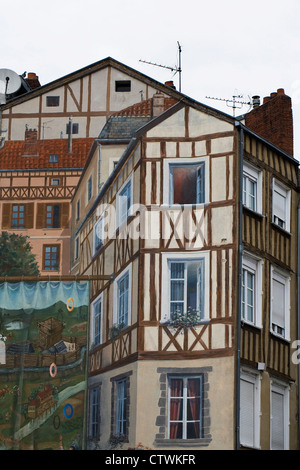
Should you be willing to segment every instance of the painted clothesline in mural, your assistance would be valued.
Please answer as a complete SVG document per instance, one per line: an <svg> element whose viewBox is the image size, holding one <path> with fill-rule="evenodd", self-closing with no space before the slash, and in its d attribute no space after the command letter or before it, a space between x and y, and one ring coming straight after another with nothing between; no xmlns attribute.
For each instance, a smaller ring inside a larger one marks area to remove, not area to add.
<svg viewBox="0 0 300 470"><path fill-rule="evenodd" d="M44 449L55 450L63 446L67 449L71 446L80 449L84 448L84 437L87 373L88 318L89 298L89 282L80 280L68 282L58 281L41 281L40 276L36 282L0 282L0 344L4 350L4 359L0 356L0 449L40 450Z"/></svg>

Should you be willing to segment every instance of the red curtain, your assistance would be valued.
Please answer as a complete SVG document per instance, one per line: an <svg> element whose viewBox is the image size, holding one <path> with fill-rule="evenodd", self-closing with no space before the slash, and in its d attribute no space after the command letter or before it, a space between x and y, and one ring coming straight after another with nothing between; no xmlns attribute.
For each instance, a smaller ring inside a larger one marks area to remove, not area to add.
<svg viewBox="0 0 300 470"><path fill-rule="evenodd" d="M190 408L191 413L194 426L195 438L200 438L200 387L200 383L199 379L188 379L188 385L187 389L188 395L188 401Z"/></svg>
<svg viewBox="0 0 300 470"><path fill-rule="evenodd" d="M170 423L170 439L175 439L181 437L180 434L178 419L179 421L180 412L182 408L183 396L183 379L171 379L170 396L171 396L170 405L170 421L176 421Z"/></svg>

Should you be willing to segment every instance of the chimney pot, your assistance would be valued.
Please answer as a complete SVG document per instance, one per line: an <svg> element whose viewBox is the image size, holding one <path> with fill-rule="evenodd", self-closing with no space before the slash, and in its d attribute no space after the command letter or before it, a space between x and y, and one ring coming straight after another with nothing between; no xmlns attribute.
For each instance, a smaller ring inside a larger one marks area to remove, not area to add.
<svg viewBox="0 0 300 470"><path fill-rule="evenodd" d="M277 94L277 92L273 92L270 94L271 98L274 98Z"/></svg>
<svg viewBox="0 0 300 470"><path fill-rule="evenodd" d="M256 108L260 106L260 96L256 95L252 97L253 108Z"/></svg>
<svg viewBox="0 0 300 470"><path fill-rule="evenodd" d="M165 85L175 89L177 88L174 86L174 82L172 81L167 81L166 80Z"/></svg>
<svg viewBox="0 0 300 470"><path fill-rule="evenodd" d="M284 89L282 88L280 88L277 90L277 94L280 95L284 95L285 93Z"/></svg>

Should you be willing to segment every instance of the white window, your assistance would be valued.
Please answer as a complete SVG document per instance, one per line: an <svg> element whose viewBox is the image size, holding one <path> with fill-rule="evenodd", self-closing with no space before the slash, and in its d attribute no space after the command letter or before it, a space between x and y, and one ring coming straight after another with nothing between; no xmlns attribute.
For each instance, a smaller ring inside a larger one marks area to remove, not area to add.
<svg viewBox="0 0 300 470"><path fill-rule="evenodd" d="M271 332L285 339L289 340L290 330L289 332L290 324L290 279L287 273L279 269L280 268L271 267Z"/></svg>
<svg viewBox="0 0 300 470"><path fill-rule="evenodd" d="M92 196L92 176L90 176L89 180L88 178L87 189L87 202L89 202L91 200Z"/></svg>
<svg viewBox="0 0 300 470"><path fill-rule="evenodd" d="M90 436L91 438L95 438L99 436L99 426L100 422L99 418L100 398L100 391L99 387L94 387L90 392Z"/></svg>
<svg viewBox="0 0 300 470"><path fill-rule="evenodd" d="M289 231L290 229L290 191L283 185L277 181L273 179L273 222L284 230Z"/></svg>
<svg viewBox="0 0 300 470"><path fill-rule="evenodd" d="M132 198L132 182L131 177L121 188L117 195L116 202L117 227L119 227L126 222L128 218L131 214Z"/></svg>
<svg viewBox="0 0 300 470"><path fill-rule="evenodd" d="M126 378L116 381L116 419L115 434L121 436L125 436L126 434L127 410L126 411L127 399L127 382Z"/></svg>
<svg viewBox="0 0 300 470"><path fill-rule="evenodd" d="M92 318L91 329L92 327L91 336L91 341L94 346L100 345L102 342L102 333L103 303L103 296L101 293L100 296L93 302L92 307Z"/></svg>
<svg viewBox="0 0 300 470"><path fill-rule="evenodd" d="M244 446L254 448L259 448L260 442L260 376L252 371L242 370L240 378L240 443Z"/></svg>
<svg viewBox="0 0 300 470"><path fill-rule="evenodd" d="M202 383L202 376L170 376L168 383L168 439L198 439L202 437L202 410L203 406Z"/></svg>
<svg viewBox="0 0 300 470"><path fill-rule="evenodd" d="M208 198L208 186L207 167L203 158L201 159L194 159L187 158L183 159L165 159L164 164L164 203L168 205L179 204L179 205L194 204L199 204L207 202Z"/></svg>
<svg viewBox="0 0 300 470"><path fill-rule="evenodd" d="M271 441L270 446L271 450L285 450L289 449L289 389L287 385L283 383L276 380L271 382Z"/></svg>
<svg viewBox="0 0 300 470"><path fill-rule="evenodd" d="M248 164L244 164L243 171L243 205L252 210L259 213L262 213L262 172L256 168Z"/></svg>
<svg viewBox="0 0 300 470"><path fill-rule="evenodd" d="M261 327L262 317L262 260L259 259L245 252L243 256L242 277L242 320L255 326Z"/></svg>
<svg viewBox="0 0 300 470"><path fill-rule="evenodd" d="M80 216L80 199L79 199L76 204L76 222L79 220Z"/></svg>
<svg viewBox="0 0 300 470"><path fill-rule="evenodd" d="M105 216L103 214L98 220L94 226L93 229L93 254L95 255L98 249L102 247L104 243L104 220Z"/></svg>
<svg viewBox="0 0 300 470"><path fill-rule="evenodd" d="M129 325L131 320L131 289L132 269L131 265L123 271L116 279L114 285L114 314L113 323L120 326L122 325L124 327Z"/></svg>
<svg viewBox="0 0 300 470"><path fill-rule="evenodd" d="M75 245L74 260L77 260L79 257L79 237L76 237L75 240Z"/></svg>
<svg viewBox="0 0 300 470"><path fill-rule="evenodd" d="M209 288L209 274L208 253L188 255L181 253L164 253L162 260L162 279L164 280L162 292L162 320L170 320L175 313L183 314L187 313L188 309L198 314L200 320L206 320L209 316L209 305L208 307L209 298L208 294Z"/></svg>

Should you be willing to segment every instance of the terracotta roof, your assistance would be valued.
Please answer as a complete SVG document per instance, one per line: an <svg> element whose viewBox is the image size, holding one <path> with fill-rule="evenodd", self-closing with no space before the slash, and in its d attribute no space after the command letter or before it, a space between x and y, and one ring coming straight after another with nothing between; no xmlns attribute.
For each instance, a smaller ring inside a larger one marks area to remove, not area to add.
<svg viewBox="0 0 300 470"><path fill-rule="evenodd" d="M114 113L113 116L153 116L153 98L149 98L119 111ZM177 103L178 101L177 99L164 96L163 112L165 111Z"/></svg>
<svg viewBox="0 0 300 470"><path fill-rule="evenodd" d="M9 169L9 170L18 169L44 169L67 168L83 168L93 142L94 138L74 138L72 142L72 153L68 154L68 139L37 140L36 142L31 142L29 147L28 142L14 140L5 142L4 146L0 151L0 170ZM57 155L57 162L50 162L50 155Z"/></svg>

